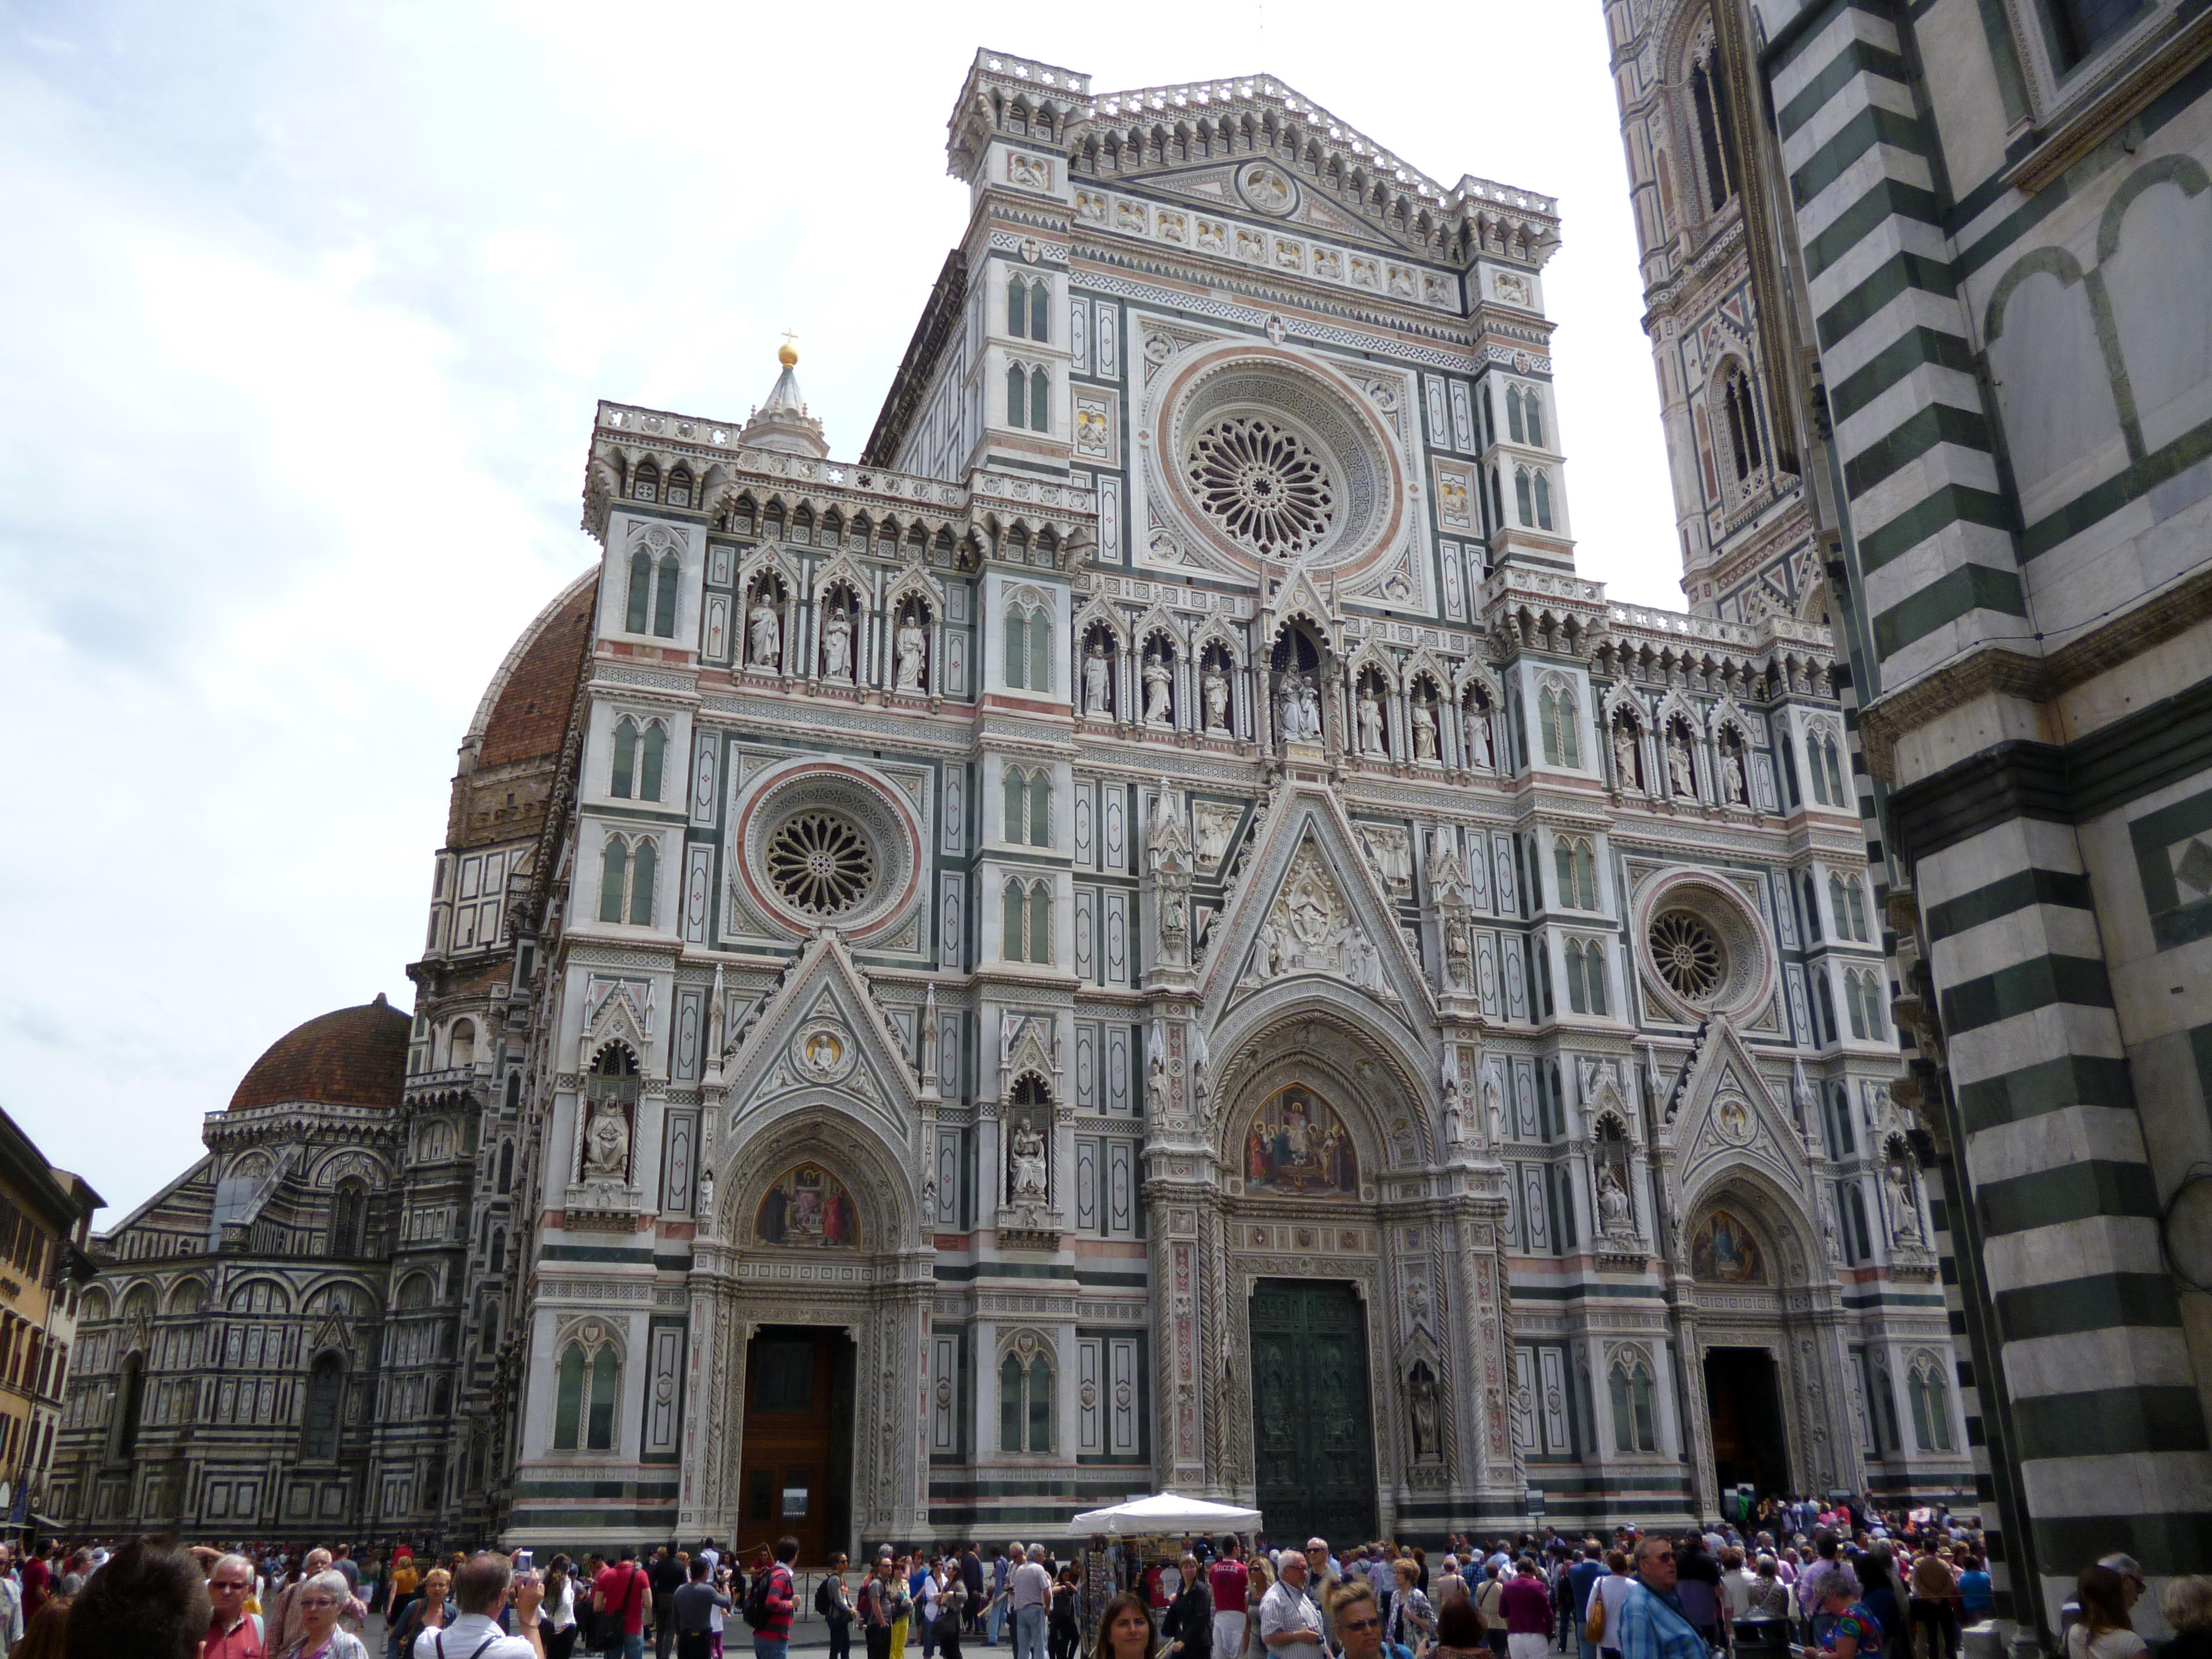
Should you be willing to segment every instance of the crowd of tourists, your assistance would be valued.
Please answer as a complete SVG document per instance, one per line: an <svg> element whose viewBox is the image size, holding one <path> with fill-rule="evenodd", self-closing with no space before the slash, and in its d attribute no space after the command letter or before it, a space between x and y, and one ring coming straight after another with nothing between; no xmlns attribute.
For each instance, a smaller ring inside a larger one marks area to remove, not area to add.
<svg viewBox="0 0 2212 1659"><path fill-rule="evenodd" d="M1288 1548L1227 1536L1175 1551L1098 1547L1063 1561L1052 1543L878 1551L862 1570L834 1555L807 1597L833 1659L852 1659L855 1626L867 1659L963 1659L963 1645L1012 1645L1013 1659L1960 1659L1961 1631L1990 1614L1992 1589L1979 1533L1937 1510L1892 1518L1847 1506L1776 1504L1705 1528L1566 1536L1552 1528L1489 1540L1452 1535L1440 1551L1378 1542L1335 1548L1322 1537ZM712 1542L536 1560L530 1552L428 1554L204 1548L136 1540L115 1550L0 1547L0 1633L9 1659L570 1659L578 1653L637 1659L720 1659L749 1646L754 1659L786 1659L802 1597L793 1538L738 1559ZM2115 1554L2082 1571L2063 1619L2065 1659L2133 1659L2148 1650L2133 1623L2144 1579L2133 1559ZM2172 1632L2160 1659L2212 1659L2212 1578L2168 1581L2160 1610Z"/></svg>

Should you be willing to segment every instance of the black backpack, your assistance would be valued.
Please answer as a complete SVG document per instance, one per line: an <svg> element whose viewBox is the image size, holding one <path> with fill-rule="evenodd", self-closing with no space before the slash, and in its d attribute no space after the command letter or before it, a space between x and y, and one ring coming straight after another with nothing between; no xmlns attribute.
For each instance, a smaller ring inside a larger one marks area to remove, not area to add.
<svg viewBox="0 0 2212 1659"><path fill-rule="evenodd" d="M755 1576L743 1604L742 1615L747 1626L757 1631L771 1623L772 1615L769 1607L769 1593L773 1586L778 1568L773 1566Z"/></svg>

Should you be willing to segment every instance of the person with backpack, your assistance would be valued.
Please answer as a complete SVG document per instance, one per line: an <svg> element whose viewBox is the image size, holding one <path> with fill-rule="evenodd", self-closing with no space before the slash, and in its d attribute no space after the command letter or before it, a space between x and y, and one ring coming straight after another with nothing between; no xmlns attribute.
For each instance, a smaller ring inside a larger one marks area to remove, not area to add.
<svg viewBox="0 0 2212 1659"><path fill-rule="evenodd" d="M756 1572L744 1601L743 1617L754 1633L753 1649L757 1659L787 1659L795 1601L791 1565L799 1551L797 1539L788 1535L777 1540L772 1564Z"/></svg>
<svg viewBox="0 0 2212 1659"><path fill-rule="evenodd" d="M703 1554L689 1564L687 1582L676 1590L672 1598L671 1616L677 1659L710 1659L714 1613L729 1607L729 1598L709 1581L712 1566Z"/></svg>
<svg viewBox="0 0 2212 1659"><path fill-rule="evenodd" d="M894 1630L906 1617L908 1597L905 1586L890 1551L886 1547L877 1556L874 1573L862 1588L860 1611L868 1659L890 1659Z"/></svg>
<svg viewBox="0 0 2212 1659"><path fill-rule="evenodd" d="M620 1654L623 1659L643 1659L645 1620L652 1601L649 1576L637 1565L635 1547L625 1546L619 1550L617 1563L601 1571L593 1584L593 1602L601 1620L600 1639L608 1652Z"/></svg>
<svg viewBox="0 0 2212 1659"><path fill-rule="evenodd" d="M844 1578L848 1558L842 1553L834 1553L830 1559L830 1569L818 1584L814 1601L815 1612L823 1620L829 1636L829 1659L850 1659L850 1626L856 1610Z"/></svg>

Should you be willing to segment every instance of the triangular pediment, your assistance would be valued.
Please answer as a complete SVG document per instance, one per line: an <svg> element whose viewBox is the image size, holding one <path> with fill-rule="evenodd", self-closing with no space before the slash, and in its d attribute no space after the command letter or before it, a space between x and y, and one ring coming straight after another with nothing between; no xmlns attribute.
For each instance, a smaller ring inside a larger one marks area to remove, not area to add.
<svg viewBox="0 0 2212 1659"><path fill-rule="evenodd" d="M1727 1166L1755 1165L1785 1191L1808 1196L1807 1147L1784 1103L1767 1084L1752 1052L1729 1020L1715 1018L1676 1092L1677 1108L1660 1133L1662 1142L1672 1146L1685 1189L1704 1185L1710 1176Z"/></svg>
<svg viewBox="0 0 2212 1659"><path fill-rule="evenodd" d="M1301 975L1352 987L1418 1031L1429 1031L1434 1022L1433 994L1369 854L1334 796L1322 786L1287 783L1255 833L1254 853L1220 927L1200 986L1211 1024L1242 999Z"/></svg>
<svg viewBox="0 0 2212 1659"><path fill-rule="evenodd" d="M848 1097L862 1114L876 1115L896 1142L904 1142L913 1119L920 1086L897 1036L869 993L866 981L834 932L812 939L725 1063L733 1067L728 1087L735 1125L785 1099L829 1091Z"/></svg>
<svg viewBox="0 0 2212 1659"><path fill-rule="evenodd" d="M1317 236L1399 254L1424 254L1419 242L1366 216L1329 183L1301 172L1297 181L1297 200L1286 213L1272 213L1259 210L1240 195L1235 182L1237 172L1254 159L1247 155L1231 163L1142 168L1113 173L1109 182L1114 189L1135 189L1155 198L1185 201L1198 208L1211 208L1248 224L1277 229L1281 233Z"/></svg>

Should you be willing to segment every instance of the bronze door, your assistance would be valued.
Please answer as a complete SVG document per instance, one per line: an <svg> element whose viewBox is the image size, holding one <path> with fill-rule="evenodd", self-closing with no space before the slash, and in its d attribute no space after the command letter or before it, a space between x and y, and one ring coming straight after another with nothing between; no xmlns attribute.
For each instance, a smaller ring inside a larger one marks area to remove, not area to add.
<svg viewBox="0 0 2212 1659"><path fill-rule="evenodd" d="M1301 1545L1313 1534L1345 1545L1374 1537L1377 1528L1373 1439L1363 1306L1350 1283L1265 1279L1254 1289L1249 1312L1255 1386L1253 1398L1255 1499L1267 1538L1277 1543Z"/></svg>

